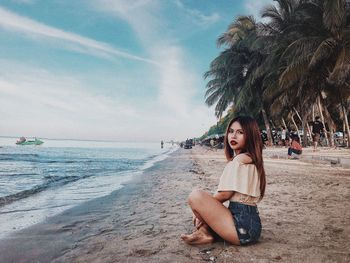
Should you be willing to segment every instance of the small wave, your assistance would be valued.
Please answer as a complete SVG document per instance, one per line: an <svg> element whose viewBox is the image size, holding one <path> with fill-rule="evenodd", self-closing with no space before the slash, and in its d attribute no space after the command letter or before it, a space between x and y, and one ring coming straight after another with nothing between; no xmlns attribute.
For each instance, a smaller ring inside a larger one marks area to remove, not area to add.
<svg viewBox="0 0 350 263"><path fill-rule="evenodd" d="M44 168L43 173L21 173L18 171L3 175L14 176L24 176L22 175L32 176L41 175L43 180L39 185L32 186L30 189L24 190L16 193L12 193L6 196L0 197L0 207L28 197L32 196L49 189L60 187L67 184L93 176L104 176L118 173L118 176L123 176L124 171L134 172L143 170L154 165L157 162L166 158L169 154L175 150L172 148L158 155L152 155L147 158L136 159L122 158L102 158L98 159L90 158L77 158L69 159L61 156L55 159L48 157L44 158L37 154L0 154L0 160L31 161L36 158L35 162L54 163L79 163L78 167L54 165L53 169L46 169L46 165Z"/></svg>
<svg viewBox="0 0 350 263"><path fill-rule="evenodd" d="M19 160L23 160L37 158L40 156L37 154L19 154L15 153L17 154L0 154L0 161L4 161L13 160L17 161Z"/></svg>
<svg viewBox="0 0 350 263"><path fill-rule="evenodd" d="M35 173L11 173L13 174L9 173L5 173L7 174L0 174L0 176L11 176L9 177L16 176L34 176L39 174Z"/></svg>
<svg viewBox="0 0 350 263"><path fill-rule="evenodd" d="M140 171L145 170L151 167L156 163L165 159L169 157L169 155L179 149L177 148L179 147L173 147L162 153L158 155L155 155L145 163L143 164L145 165L141 166Z"/></svg>
<svg viewBox="0 0 350 263"><path fill-rule="evenodd" d="M17 209L9 211L2 211L1 210L0 215L3 214L11 214L25 212L29 212L38 211L49 208L55 208L70 207L70 205L66 205L62 204L63 205L56 205L48 206L44 208L41 207L37 208L30 207L29 209Z"/></svg>
<svg viewBox="0 0 350 263"><path fill-rule="evenodd" d="M92 175L89 175L85 176L53 176L49 177L47 181L41 185L37 185L30 189L21 191L14 194L8 195L9 196L0 197L0 207L18 200L23 199L41 192L49 188L51 188L64 185L68 183L76 181L80 179L85 178Z"/></svg>
<svg viewBox="0 0 350 263"><path fill-rule="evenodd" d="M113 173L117 172L119 173L125 171L133 171L137 167L133 166L138 162L131 162L126 159L118 165L118 170L114 167L106 168L108 167L97 168L95 169L89 168L87 172L83 175L78 175L80 176L74 175L65 176L59 175L45 175L44 178L45 180L43 184L37 185L30 189L21 191L14 194L8 195L9 196L0 197L0 207L5 205L28 197L39 193L50 188L59 187L64 185L70 183L87 178L93 176L108 172L109 173ZM76 171L74 170L70 171L66 171L69 175Z"/></svg>
<svg viewBox="0 0 350 263"><path fill-rule="evenodd" d="M0 161L5 161L26 162L44 164L77 164L75 163L84 164L93 164L97 163L105 165L105 164L117 162L121 165L138 165L143 160L134 160L136 159L131 160L127 158L105 158L107 159L84 158L74 157L73 159L60 156L51 156L53 157L47 156L45 157L41 155L37 154L0 154Z"/></svg>
<svg viewBox="0 0 350 263"><path fill-rule="evenodd" d="M70 163L76 163L79 161L67 160L38 160L39 163L65 163L63 164Z"/></svg>

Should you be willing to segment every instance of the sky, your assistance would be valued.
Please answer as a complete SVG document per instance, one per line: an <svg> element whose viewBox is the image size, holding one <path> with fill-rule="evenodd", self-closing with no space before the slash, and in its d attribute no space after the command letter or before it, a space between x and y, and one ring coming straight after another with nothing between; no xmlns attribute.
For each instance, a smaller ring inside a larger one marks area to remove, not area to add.
<svg viewBox="0 0 350 263"><path fill-rule="evenodd" d="M274 2L270 0L74 0L0 0L0 136L20 136L62 139L111 140L134 142L142 141L181 140L200 136L217 122L213 107L209 108L205 103L206 80L202 76L209 68L210 63L222 50L215 45L217 39L238 15L253 15L258 18L261 8Z"/></svg>

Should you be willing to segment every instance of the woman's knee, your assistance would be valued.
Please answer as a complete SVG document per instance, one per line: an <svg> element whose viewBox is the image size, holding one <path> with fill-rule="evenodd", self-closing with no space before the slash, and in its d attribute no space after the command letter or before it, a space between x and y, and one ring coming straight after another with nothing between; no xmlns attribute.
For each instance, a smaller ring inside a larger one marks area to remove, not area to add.
<svg viewBox="0 0 350 263"><path fill-rule="evenodd" d="M194 207L192 206L198 203L202 200L203 196L205 193L205 192L201 190L196 189L194 190L193 190L190 194L188 198L188 202L191 207Z"/></svg>

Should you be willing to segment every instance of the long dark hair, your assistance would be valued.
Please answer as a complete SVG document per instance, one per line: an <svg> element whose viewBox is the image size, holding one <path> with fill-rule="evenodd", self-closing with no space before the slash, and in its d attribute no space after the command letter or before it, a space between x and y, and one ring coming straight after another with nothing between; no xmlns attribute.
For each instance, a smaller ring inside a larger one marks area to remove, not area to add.
<svg viewBox="0 0 350 263"><path fill-rule="evenodd" d="M261 200L263 197L265 192L266 182L266 176L263 163L263 158L262 154L263 144L259 128L257 122L252 118L248 116L237 116L230 121L227 127L224 140L225 152L226 159L229 161L234 158L234 152L231 148L228 141L228 137L229 129L234 122L238 122L242 127L245 138L245 145L243 150L242 148L242 152L246 153L250 156L258 171L260 178L260 184Z"/></svg>

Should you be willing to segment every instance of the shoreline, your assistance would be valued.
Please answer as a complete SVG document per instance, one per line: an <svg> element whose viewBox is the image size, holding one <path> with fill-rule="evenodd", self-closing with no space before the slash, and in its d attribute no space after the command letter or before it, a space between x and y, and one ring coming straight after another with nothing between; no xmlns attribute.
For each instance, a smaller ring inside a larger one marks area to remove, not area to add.
<svg viewBox="0 0 350 263"><path fill-rule="evenodd" d="M149 155L142 159L142 163L136 164L132 167L124 167L119 172L118 161L113 161L117 165L113 165L114 169L109 168L109 172L104 173L105 167L101 167L97 170L98 175L85 171L89 174L83 173L79 174L80 177L75 177L71 180L71 174L60 173L59 180L55 178L47 180L44 176L42 181L18 192L0 197L0 239L5 238L13 233L40 223L44 221L47 217L52 217L88 201L105 196L123 187L126 183L156 164L156 163L165 159L173 152L178 149L175 147L169 147L162 152L157 154ZM26 185L26 180L27 176L23 176L22 181L18 182L18 185ZM62 169L65 170L65 165L63 160ZM134 160L130 159L128 165ZM45 156L45 152L41 155Z"/></svg>
<svg viewBox="0 0 350 263"><path fill-rule="evenodd" d="M19 232L8 239L0 240L0 253L5 262L170 262L201 262L205 261L218 262L346 262L350 260L350 245L347 240L350 235L350 203L350 169L317 162L311 163L298 160L277 159L265 157L265 166L268 182L266 196L258 205L263 227L261 240L253 246L233 246L221 241L208 245L195 247L182 243L179 234L192 232L191 212L187 205L186 199L192 189L199 188L214 193L220 176L226 162L222 150L210 150L196 145L192 150L180 149L128 183L121 189L107 196L89 201L64 213L49 219L45 222Z"/></svg>
<svg viewBox="0 0 350 263"><path fill-rule="evenodd" d="M167 165L172 164L172 158L180 158L179 164L185 169L191 166L190 161L181 157L178 150L170 154L170 157L157 163L153 166L145 170L143 174L137 175L130 181L124 184L124 187L106 196L91 200L68 210L60 214L50 218L43 222L17 232L5 238L0 240L0 254L4 262L76 262L99 261L99 256L92 256L93 253L102 249L94 242L101 243L100 239L115 237L118 241L117 248L111 250L111 257L101 262L124 262L125 255L120 256L114 255L116 251L122 251L120 247L121 243L127 242L136 230L131 223L139 221L138 216L138 209L140 213L149 212L153 209L155 205L158 205L158 211L153 215L152 223L138 224L139 232L143 234L154 236L155 223L161 220L163 202L159 200L152 201L149 197L152 191L158 184L154 176L158 178L167 170ZM146 196L148 210L144 211L144 206L140 207L139 202L139 194ZM136 258L146 252L142 249L138 250L131 250L128 256ZM81 253L91 256L81 258ZM167 232L163 229L158 232ZM152 216L147 215L146 220ZM22 253L18 254L18 248ZM127 244L123 251L128 248ZM178 215L174 210L173 214ZM178 200L183 201L183 197ZM93 244L89 243L91 239ZM106 239L104 243L108 243Z"/></svg>

